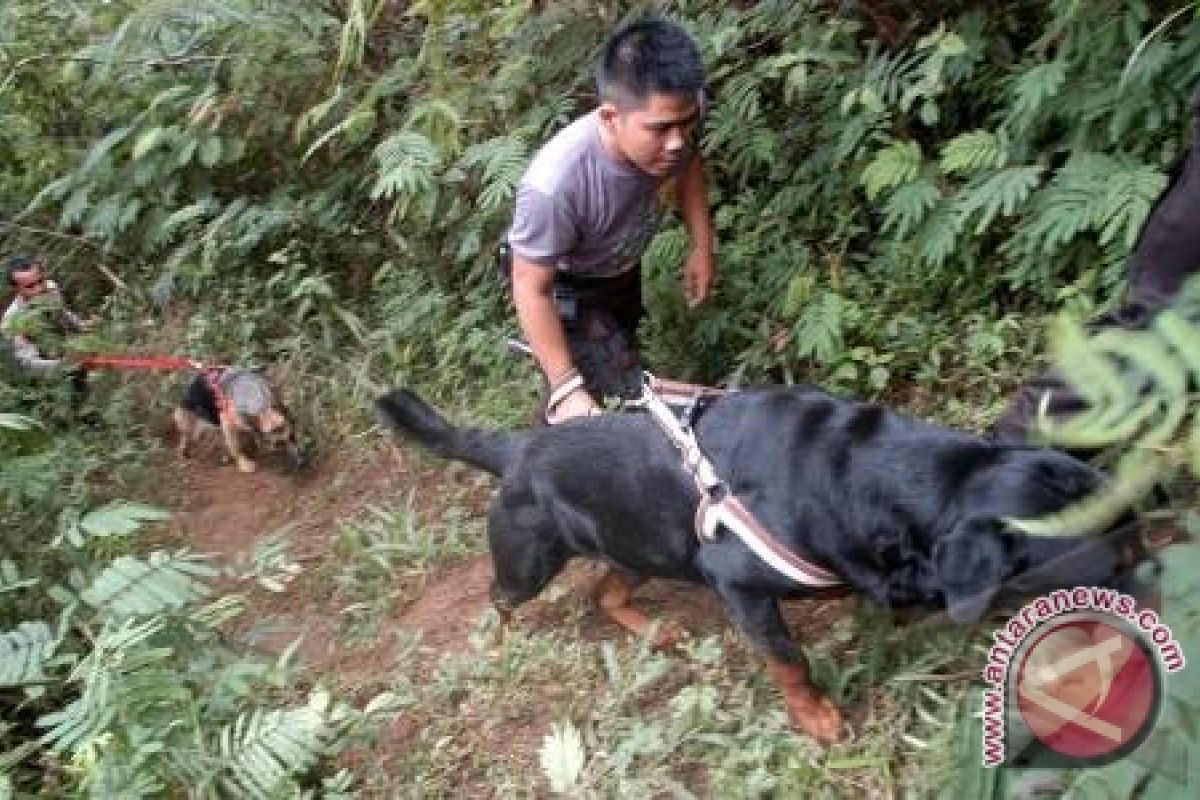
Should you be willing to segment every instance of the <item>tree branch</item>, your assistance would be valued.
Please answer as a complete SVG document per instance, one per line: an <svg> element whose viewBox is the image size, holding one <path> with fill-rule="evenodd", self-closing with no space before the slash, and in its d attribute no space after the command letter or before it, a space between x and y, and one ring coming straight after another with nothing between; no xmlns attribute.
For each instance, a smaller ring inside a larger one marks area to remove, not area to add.
<svg viewBox="0 0 1200 800"><path fill-rule="evenodd" d="M66 240L89 247L103 253L104 249L99 245L84 237L59 231L20 224L12 222L0 221L0 230L12 229L39 236L44 236ZM120 277L99 261L93 261L93 266L108 280L116 287L123 290L127 290L128 286Z"/></svg>
<svg viewBox="0 0 1200 800"><path fill-rule="evenodd" d="M138 65L150 68L172 67L201 62L217 62L235 58L235 55L219 55L185 56L155 59L123 59L117 60L77 56L67 56L49 53L42 53L21 59L14 65L0 85L0 92L4 91L16 78L19 72L29 65L42 61L77 62L96 64L104 64L115 63L125 65Z"/></svg>

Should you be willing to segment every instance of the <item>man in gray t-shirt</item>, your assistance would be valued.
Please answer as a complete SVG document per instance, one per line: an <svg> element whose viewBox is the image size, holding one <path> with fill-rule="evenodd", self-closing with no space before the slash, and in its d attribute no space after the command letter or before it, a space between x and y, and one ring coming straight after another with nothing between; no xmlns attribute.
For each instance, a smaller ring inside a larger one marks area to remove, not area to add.
<svg viewBox="0 0 1200 800"><path fill-rule="evenodd" d="M694 41L679 26L657 17L648 17L621 28L606 42L597 72L600 107L561 130L536 155L519 185L513 222L507 238L512 255L513 299L520 325L551 388L545 416L551 424L596 411L596 397L635 395L641 383L635 332L641 316L640 259L658 225L660 188L672 180L681 215L693 246L684 266L684 293L690 306L707 299L714 276L712 227L707 204L701 158L692 151L689 141L702 112L704 68Z"/></svg>

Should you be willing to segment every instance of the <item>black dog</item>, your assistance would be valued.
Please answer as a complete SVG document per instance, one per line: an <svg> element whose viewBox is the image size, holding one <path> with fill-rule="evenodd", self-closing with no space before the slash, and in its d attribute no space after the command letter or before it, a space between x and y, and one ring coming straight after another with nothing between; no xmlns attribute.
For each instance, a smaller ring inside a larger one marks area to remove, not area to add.
<svg viewBox="0 0 1200 800"><path fill-rule="evenodd" d="M1099 537L1026 537L1010 531L1005 518L1033 518L1058 510L1098 488L1105 479L1096 470L1060 452L1000 444L907 418L879 407L855 403L812 388L752 390L723 396L699 419L698 438L721 477L781 544L839 574L850 587L884 606L946 609L957 623L978 620L996 600L1082 585L1132 589L1131 568L1143 557L1135 526L1123 525ZM413 393L401 388L375 402L378 419L444 457L464 461L503 477L489 512L488 534L495 575L491 599L505 617L515 606L537 595L574 555L602 558L613 567L598 586L598 603L617 623L641 633L650 620L627 603L632 592L647 577L662 577L707 583L717 592L734 624L766 655L770 673L783 692L792 725L825 742L837 739L841 728L841 713L809 681L807 662L782 619L777 599L809 593L772 569L731 534L703 543L692 529L699 494L666 437L645 413L619 413L572 421L561 426L514 432L454 428Z"/></svg>

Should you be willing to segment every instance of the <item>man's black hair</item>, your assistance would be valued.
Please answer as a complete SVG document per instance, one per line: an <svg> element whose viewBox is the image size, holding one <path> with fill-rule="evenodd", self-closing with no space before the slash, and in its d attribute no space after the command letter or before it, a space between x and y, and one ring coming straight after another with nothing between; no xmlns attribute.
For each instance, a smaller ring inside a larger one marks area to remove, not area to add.
<svg viewBox="0 0 1200 800"><path fill-rule="evenodd" d="M6 260L5 265L5 273L7 278L7 282L10 287L15 287L17 283L17 274L27 271L39 265L40 261L38 258L25 255L15 255Z"/></svg>
<svg viewBox="0 0 1200 800"><path fill-rule="evenodd" d="M614 103L621 107L640 107L653 94L679 95L684 94L698 94L705 86L705 70L698 47L689 34L677 24L658 16L648 16L623 25L605 43L596 71L597 87L601 100Z"/></svg>

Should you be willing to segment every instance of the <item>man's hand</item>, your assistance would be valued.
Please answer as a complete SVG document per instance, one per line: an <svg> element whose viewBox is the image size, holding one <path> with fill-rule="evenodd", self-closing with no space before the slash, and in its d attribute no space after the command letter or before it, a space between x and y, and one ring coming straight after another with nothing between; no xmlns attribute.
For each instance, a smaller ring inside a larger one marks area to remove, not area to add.
<svg viewBox="0 0 1200 800"><path fill-rule="evenodd" d="M704 247L693 247L690 252L684 264L683 277L683 290L685 300L689 308L694 308L705 301L710 295L715 271L713 254L710 248Z"/></svg>
<svg viewBox="0 0 1200 800"><path fill-rule="evenodd" d="M549 425L556 425L576 417L597 415L601 412L589 393L581 388L572 392L551 408L547 408L546 419Z"/></svg>
<svg viewBox="0 0 1200 800"><path fill-rule="evenodd" d="M556 425L574 417L595 415L601 413L595 402L587 390L582 376L577 369L573 368L551 383L551 390L547 401L546 420L549 425Z"/></svg>

